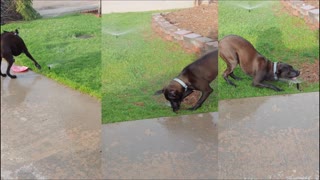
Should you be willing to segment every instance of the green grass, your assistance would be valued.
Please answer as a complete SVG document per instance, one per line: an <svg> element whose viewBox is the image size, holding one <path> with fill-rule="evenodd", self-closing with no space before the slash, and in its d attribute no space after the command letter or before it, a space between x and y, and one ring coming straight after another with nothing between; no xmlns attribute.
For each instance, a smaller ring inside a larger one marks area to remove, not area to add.
<svg viewBox="0 0 320 180"><path fill-rule="evenodd" d="M182 110L177 114L172 112L172 108L166 105L167 102L163 95L155 96L154 93L168 84L170 80L177 76L185 66L194 61L197 57L193 54L188 54L176 43L163 41L151 28L151 22L152 12L143 12L141 13L119 13L104 15L102 19L102 94L102 118L104 123L151 118L181 115L206 112L217 111L218 94L217 93L217 81L210 84L214 91L203 105L197 111L188 111L186 105L182 105ZM131 31L128 33L117 37L110 34L110 32L122 32L125 31Z"/></svg>
<svg viewBox="0 0 320 180"><path fill-rule="evenodd" d="M39 71L30 60L23 54L15 58L16 60L16 64L28 66L35 72L42 74L59 82L60 83L82 92L101 99L101 48L101 19L92 15L84 14L75 14L53 18L30 21L12 23L1 26L1 30L11 31L19 27L19 34L24 40L30 52L42 67ZM76 36L84 34L92 35L92 38L84 39L76 38ZM54 66L49 70L48 65ZM22 74L18 74L18 78L24 75Z"/></svg>
<svg viewBox="0 0 320 180"><path fill-rule="evenodd" d="M261 2L252 1L248 2L233 2L221 1L219 4L219 40L227 35L232 34L238 35L243 37L251 42L259 52L270 60L276 62L285 62L293 65L296 70L300 68L301 63L306 62L312 63L316 60L319 60L319 30L314 31L309 28L302 19L292 16L281 10L282 4L278 1L265 1L261 8L254 9L250 12L235 5L236 4L243 4L250 3L254 5ZM287 83L283 82L270 82L286 91L276 92L270 89L264 88L258 88L251 86L252 78L244 74L238 65L234 74L244 79L240 81L230 79L238 85L236 88L227 84L222 75L226 65L222 59L219 59L219 99L229 99L245 97L250 97L274 95L282 94L299 93L295 86L291 86ZM319 91L319 82L313 83L303 82L300 86L303 92L308 92Z"/></svg>

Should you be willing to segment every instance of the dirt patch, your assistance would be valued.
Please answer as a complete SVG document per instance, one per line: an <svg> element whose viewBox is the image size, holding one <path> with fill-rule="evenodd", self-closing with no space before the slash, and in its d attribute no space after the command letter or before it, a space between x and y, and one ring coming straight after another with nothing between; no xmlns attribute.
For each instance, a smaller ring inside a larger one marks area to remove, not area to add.
<svg viewBox="0 0 320 180"><path fill-rule="evenodd" d="M197 102L201 95L201 92L199 91L195 91L187 97L183 99L182 104L183 104L188 107L190 107L194 106ZM162 93L161 95L157 96L153 96L153 99L158 102L161 103L169 103L169 101L167 101L164 97ZM144 104L139 104L141 103L138 102L134 103L134 105L139 106L144 106Z"/></svg>
<svg viewBox="0 0 320 180"><path fill-rule="evenodd" d="M145 105L144 102L134 102L133 104L136 106L144 106Z"/></svg>
<svg viewBox="0 0 320 180"><path fill-rule="evenodd" d="M182 29L184 29L192 31L205 37L208 37L213 39L216 40L218 39L218 3L214 1L214 2L208 5L202 5L195 7L184 9L169 13L164 16L166 20L178 27Z"/></svg>
<svg viewBox="0 0 320 180"><path fill-rule="evenodd" d="M199 91L194 91L194 92L184 99L182 103L186 104L190 106L194 106L197 102L201 95L201 92Z"/></svg>
<svg viewBox="0 0 320 180"><path fill-rule="evenodd" d="M311 63L305 62L300 65L300 71L302 72L300 76L303 80L311 83L318 82L319 80L319 60L315 60L314 63Z"/></svg>

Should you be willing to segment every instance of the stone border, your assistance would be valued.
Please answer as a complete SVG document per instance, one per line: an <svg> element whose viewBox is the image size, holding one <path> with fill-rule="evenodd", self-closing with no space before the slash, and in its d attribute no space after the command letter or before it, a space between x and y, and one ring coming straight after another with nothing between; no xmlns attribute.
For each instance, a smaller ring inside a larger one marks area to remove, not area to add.
<svg viewBox="0 0 320 180"><path fill-rule="evenodd" d="M306 4L304 1L300 0L282 0L281 2L287 7L294 11L294 14L302 18L308 23L309 23L313 26L317 26L315 27L319 28L319 8Z"/></svg>
<svg viewBox="0 0 320 180"><path fill-rule="evenodd" d="M177 42L182 45L183 48L189 52L194 53L204 54L210 51L219 49L218 48L218 41L214 41L213 39L206 37L204 37L191 31L183 29L181 29L167 21L163 16L164 15L168 13L157 13L152 15L152 26L153 30L159 34L162 37L167 40Z"/></svg>

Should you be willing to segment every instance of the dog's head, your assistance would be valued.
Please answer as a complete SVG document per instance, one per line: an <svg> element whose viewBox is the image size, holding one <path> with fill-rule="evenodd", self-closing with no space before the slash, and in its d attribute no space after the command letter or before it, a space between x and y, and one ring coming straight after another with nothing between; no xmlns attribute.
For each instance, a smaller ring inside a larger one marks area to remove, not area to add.
<svg viewBox="0 0 320 180"><path fill-rule="evenodd" d="M180 108L180 105L183 99L183 94L184 92L182 87L175 82L171 82L168 86L162 89L157 91L155 94L155 95L164 94L165 98L170 102L173 112L177 112Z"/></svg>
<svg viewBox="0 0 320 180"><path fill-rule="evenodd" d="M291 80L295 80L300 74L300 71L296 70L290 65L285 63L279 62L277 66L277 70L276 73L279 79L280 78Z"/></svg>

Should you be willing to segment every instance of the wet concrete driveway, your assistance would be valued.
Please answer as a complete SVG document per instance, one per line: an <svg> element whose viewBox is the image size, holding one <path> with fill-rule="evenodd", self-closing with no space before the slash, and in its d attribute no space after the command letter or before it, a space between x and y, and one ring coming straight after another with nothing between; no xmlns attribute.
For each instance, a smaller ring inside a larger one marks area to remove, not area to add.
<svg viewBox="0 0 320 180"><path fill-rule="evenodd" d="M217 122L218 118L217 113L209 113L171 118L163 118L148 120L142 120L120 123L102 125L103 153L103 177L109 179L204 179L202 178L214 179L218 177L218 135Z"/></svg>
<svg viewBox="0 0 320 180"><path fill-rule="evenodd" d="M267 97L248 98L226 101L219 101L219 165L219 178L224 179L319 179L319 92Z"/></svg>
<svg viewBox="0 0 320 180"><path fill-rule="evenodd" d="M171 118L162 118L102 125L103 155L102 169L104 178L119 179L251 179L317 179L319 175L319 93L305 93L301 94L251 98L220 101L219 106L219 121L216 113L211 113Z"/></svg>
<svg viewBox="0 0 320 180"><path fill-rule="evenodd" d="M17 74L18 79L1 78L1 179L93 179L100 178L101 166L101 131L100 104L97 100L58 84L51 80L32 72Z"/></svg>

